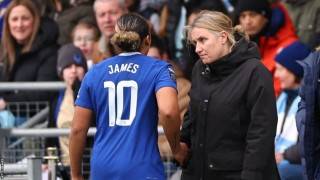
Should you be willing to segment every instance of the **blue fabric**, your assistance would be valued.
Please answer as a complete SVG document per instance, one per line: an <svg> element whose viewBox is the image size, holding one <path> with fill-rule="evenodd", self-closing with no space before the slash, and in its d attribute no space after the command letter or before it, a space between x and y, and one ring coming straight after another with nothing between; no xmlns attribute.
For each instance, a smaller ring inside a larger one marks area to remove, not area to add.
<svg viewBox="0 0 320 180"><path fill-rule="evenodd" d="M302 162L305 168L305 174L306 178L320 180L320 173L319 169L320 163L320 151L316 150L316 146L320 141L320 124L316 120L315 110L317 97L316 96L318 90L319 84L318 80L320 68L320 52L314 52L308 56L305 60L299 63L303 66L304 70L304 76L301 88L300 89L301 103L300 101L296 120L297 118L297 125L299 133L300 144L300 151L303 157Z"/></svg>
<svg viewBox="0 0 320 180"><path fill-rule="evenodd" d="M0 15L0 39L2 36L3 25L3 21L4 15L3 17L4 13L2 11L5 11L5 9L9 4L11 1L12 0L4 0L0 1L0 13L1 11Z"/></svg>
<svg viewBox="0 0 320 180"><path fill-rule="evenodd" d="M285 48L275 57L276 61L277 62L288 69L290 71L298 77L302 78L303 76L303 70L302 66L297 62L306 58L311 52L311 51L307 46L302 43L298 41L296 41L294 42Z"/></svg>
<svg viewBox="0 0 320 180"><path fill-rule="evenodd" d="M293 145L297 143L297 137L298 135L296 125L296 121L295 117L298 107L298 102L300 101L300 97L295 97L290 106L285 119L283 119L285 115L285 111L287 103L288 98L288 94L286 92L282 92L278 98L277 101L277 106L278 120L277 131L275 141L275 152L283 152L288 148ZM281 133L280 131L282 124L283 126L283 130Z"/></svg>
<svg viewBox="0 0 320 180"><path fill-rule="evenodd" d="M278 166L279 173L281 180L302 180L303 178L303 169L302 165L295 164L291 164L287 161L282 161Z"/></svg>
<svg viewBox="0 0 320 180"><path fill-rule="evenodd" d="M75 104L84 108L91 109L96 115L97 132L95 138L91 161L91 174L92 179L107 179L111 180L134 179L156 179L160 180L165 179L163 164L160 157L157 142L158 109L155 95L158 90L163 87L169 87L176 88L176 83L173 75L171 71L171 66L165 62L158 60L139 54L125 56L116 56L103 61L92 68L86 75L83 81Z"/></svg>
<svg viewBox="0 0 320 180"><path fill-rule="evenodd" d="M271 13L271 18L269 22L268 29L266 35L267 36L272 36L276 34L280 28L284 25L285 21L285 15L283 11L278 7L273 7Z"/></svg>
<svg viewBox="0 0 320 180"><path fill-rule="evenodd" d="M9 111L7 110L1 110L0 113L0 128L11 128L15 127L15 119L14 115Z"/></svg>
<svg viewBox="0 0 320 180"><path fill-rule="evenodd" d="M18 127L23 124L27 121L27 117L16 117L15 120L15 127Z"/></svg>
<svg viewBox="0 0 320 180"><path fill-rule="evenodd" d="M3 9L7 7L11 1L12 0L1 0L0 3L0 9Z"/></svg>
<svg viewBox="0 0 320 180"><path fill-rule="evenodd" d="M60 108L62 103L63 97L64 99L65 90L60 90L58 96L57 103L55 108L54 115L55 124L58 125L56 124L57 122L57 118L60 111Z"/></svg>

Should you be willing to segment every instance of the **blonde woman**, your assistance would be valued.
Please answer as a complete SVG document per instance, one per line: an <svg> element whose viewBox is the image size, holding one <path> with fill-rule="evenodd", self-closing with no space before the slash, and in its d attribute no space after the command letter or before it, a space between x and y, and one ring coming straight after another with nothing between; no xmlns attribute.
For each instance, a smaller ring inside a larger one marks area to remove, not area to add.
<svg viewBox="0 0 320 180"><path fill-rule="evenodd" d="M195 45L195 50L201 59L195 64L192 75L192 84L190 94L190 108L184 122L181 137L181 146L190 148L189 155L182 163L184 167L182 174L182 180L202 179L207 180L211 179L220 180L237 180L241 179L250 180L275 180L279 179L274 153L274 140L277 122L276 104L271 75L261 62L259 52L256 44L249 41L238 30L233 28L231 20L225 15L219 12L207 11L202 11L190 26L186 28L189 41Z"/></svg>

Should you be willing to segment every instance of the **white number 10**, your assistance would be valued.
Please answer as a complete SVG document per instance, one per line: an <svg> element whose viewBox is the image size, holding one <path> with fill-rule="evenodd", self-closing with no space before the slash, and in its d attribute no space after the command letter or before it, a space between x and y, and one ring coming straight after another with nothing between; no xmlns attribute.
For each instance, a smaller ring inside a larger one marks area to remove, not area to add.
<svg viewBox="0 0 320 180"><path fill-rule="evenodd" d="M104 84L104 88L108 88L108 94L109 114L109 126L113 126L117 125L122 126L130 126L132 123L136 115L137 104L138 88L138 84L134 81L131 80L127 81L120 81L117 85L117 86L111 81L105 81ZM124 101L124 93L123 91L125 87L129 87L131 91L130 108L129 119L121 119L122 113L123 113ZM116 111L117 108L117 113Z"/></svg>

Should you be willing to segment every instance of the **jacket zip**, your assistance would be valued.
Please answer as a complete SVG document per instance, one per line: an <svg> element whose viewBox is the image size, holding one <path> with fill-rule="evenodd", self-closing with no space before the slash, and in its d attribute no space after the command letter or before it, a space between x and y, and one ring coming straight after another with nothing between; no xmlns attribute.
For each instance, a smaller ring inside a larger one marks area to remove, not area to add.
<svg viewBox="0 0 320 180"><path fill-rule="evenodd" d="M207 131L205 128L204 132L204 136L203 141L204 139L203 146L203 160L202 167L203 165L202 169L203 167L202 178L200 179L204 180L204 177L206 177L206 172L207 164L206 162L208 161L206 148L207 132ZM204 127L206 128L207 126L207 121L208 105L209 101L208 98L205 98L203 103L204 105L203 109L204 113Z"/></svg>

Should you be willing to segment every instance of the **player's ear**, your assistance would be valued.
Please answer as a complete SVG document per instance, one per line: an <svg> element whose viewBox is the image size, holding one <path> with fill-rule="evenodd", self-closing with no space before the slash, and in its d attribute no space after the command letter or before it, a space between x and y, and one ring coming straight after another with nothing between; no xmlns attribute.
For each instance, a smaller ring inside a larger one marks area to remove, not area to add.
<svg viewBox="0 0 320 180"><path fill-rule="evenodd" d="M147 35L145 39L146 43L145 41L146 45L146 46L150 47L151 45L151 35Z"/></svg>
<svg viewBox="0 0 320 180"><path fill-rule="evenodd" d="M147 54L151 45L151 37L152 36L148 35L143 39L143 41L141 45L141 53L146 54Z"/></svg>

